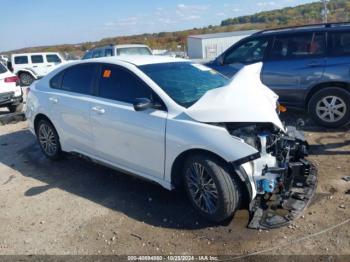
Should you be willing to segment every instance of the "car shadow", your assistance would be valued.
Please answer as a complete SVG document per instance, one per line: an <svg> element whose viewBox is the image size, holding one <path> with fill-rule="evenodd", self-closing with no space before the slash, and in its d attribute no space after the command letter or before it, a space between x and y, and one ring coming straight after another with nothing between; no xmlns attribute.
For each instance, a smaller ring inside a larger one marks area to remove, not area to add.
<svg viewBox="0 0 350 262"><path fill-rule="evenodd" d="M128 216L136 220L158 227L189 229L199 229L214 226L197 215L190 205L182 188L175 191L169 191L158 185L149 182L102 166L81 158L70 155L65 156L62 160L54 162L50 161L44 156L33 135L27 130L20 131L0 136L0 162L20 172L23 176L30 177L45 183L45 185L30 188L23 194L27 197L33 197L44 193L52 189L57 188L89 200L112 210L123 213ZM26 141L26 146L19 148L18 151L11 149L16 141ZM222 224L225 225L232 221L230 220ZM8 183L12 180L4 182Z"/></svg>

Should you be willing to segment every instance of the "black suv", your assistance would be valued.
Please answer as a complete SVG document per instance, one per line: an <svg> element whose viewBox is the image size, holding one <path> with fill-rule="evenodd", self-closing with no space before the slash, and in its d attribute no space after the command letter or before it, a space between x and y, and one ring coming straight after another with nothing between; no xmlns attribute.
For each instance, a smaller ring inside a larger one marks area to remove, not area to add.
<svg viewBox="0 0 350 262"><path fill-rule="evenodd" d="M330 23L283 28L261 31L250 36L238 42L213 61L206 64L230 78L245 65L260 62L264 62L261 76L263 83L277 93L280 97L280 102L287 106L307 110L316 122L327 127L338 127L347 124L350 120L350 23Z"/></svg>

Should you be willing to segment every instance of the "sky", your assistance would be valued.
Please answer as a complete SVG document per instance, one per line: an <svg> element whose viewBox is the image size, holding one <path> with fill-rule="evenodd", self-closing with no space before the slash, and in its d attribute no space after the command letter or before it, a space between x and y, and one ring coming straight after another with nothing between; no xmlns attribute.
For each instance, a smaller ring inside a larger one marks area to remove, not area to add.
<svg viewBox="0 0 350 262"><path fill-rule="evenodd" d="M222 20L243 15L290 6L294 6L317 1L317 0L216 0L128 0L121 1L117 0L0 0L0 52L25 47L60 44L68 44L101 40L102 38L143 33L151 33L181 30L211 25L219 25Z"/></svg>

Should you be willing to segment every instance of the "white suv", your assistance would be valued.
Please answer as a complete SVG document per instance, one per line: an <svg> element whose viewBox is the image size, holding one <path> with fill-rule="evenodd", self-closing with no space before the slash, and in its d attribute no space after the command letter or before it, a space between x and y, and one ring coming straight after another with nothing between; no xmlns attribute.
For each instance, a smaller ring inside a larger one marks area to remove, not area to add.
<svg viewBox="0 0 350 262"><path fill-rule="evenodd" d="M94 58L107 57L113 56L134 55L148 55L146 56L153 55L153 54L152 50L147 45L137 44L126 44L122 45L110 45L93 49L86 52L87 53L83 56L82 60Z"/></svg>
<svg viewBox="0 0 350 262"><path fill-rule="evenodd" d="M12 73L0 62L0 107L6 107L8 108L10 112L21 112L23 107L22 100L23 102L22 95L22 91L20 86L19 85L19 81L17 76L16 76Z"/></svg>
<svg viewBox="0 0 350 262"><path fill-rule="evenodd" d="M22 54L12 54L11 59L11 64L13 73L19 77L21 85L24 86L29 86L33 81L42 77L52 70L58 65L65 61L60 55L59 53L26 53Z"/></svg>
<svg viewBox="0 0 350 262"><path fill-rule="evenodd" d="M99 163L151 180L170 190L182 185L186 188L190 201L198 212L211 221L220 222L232 216L242 202L251 202L249 207L253 218L249 226L253 228L270 228L287 224L309 203L316 186L316 172L305 158L307 145L301 134L292 128L286 129L281 122L277 112L277 96L260 82L261 63L246 67L231 81L220 74L202 65L176 58L152 56L128 56L116 58L102 58L82 61L63 66L30 86L26 116L29 120L31 130L36 136L44 154L50 159L58 160L64 151L85 156Z"/></svg>

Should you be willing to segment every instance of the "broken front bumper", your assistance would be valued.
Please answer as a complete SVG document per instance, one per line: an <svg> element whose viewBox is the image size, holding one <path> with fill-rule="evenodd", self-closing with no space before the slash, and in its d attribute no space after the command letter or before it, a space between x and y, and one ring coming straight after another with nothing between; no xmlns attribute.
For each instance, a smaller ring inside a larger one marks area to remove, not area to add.
<svg viewBox="0 0 350 262"><path fill-rule="evenodd" d="M294 220L299 217L311 201L315 193L317 185L317 171L314 165L304 157L307 156L307 149L308 145L304 138L303 134L290 126L286 135L282 140L287 141L293 149L289 151L291 155L289 159L283 168L273 169L266 169L266 172L279 173L280 177L279 184L274 192L259 195L251 202L249 207L250 211L251 219L248 227L254 229L269 229L276 228L288 225Z"/></svg>
<svg viewBox="0 0 350 262"><path fill-rule="evenodd" d="M251 219L248 228L257 229L272 229L288 225L294 220L300 216L311 201L315 193L317 185L317 171L313 164L306 160L301 160L303 161L290 163L287 171L290 179L290 187L288 191L274 194L257 196L250 205L250 211Z"/></svg>

